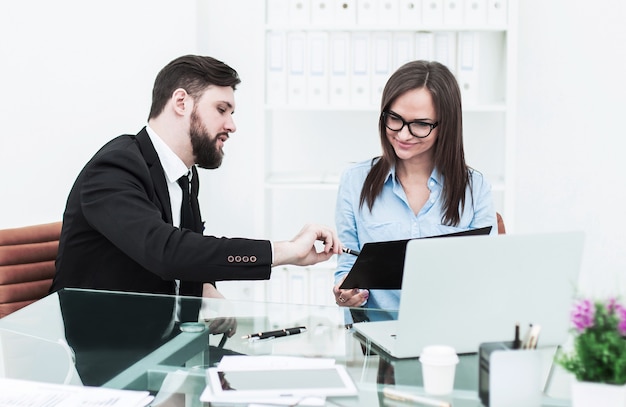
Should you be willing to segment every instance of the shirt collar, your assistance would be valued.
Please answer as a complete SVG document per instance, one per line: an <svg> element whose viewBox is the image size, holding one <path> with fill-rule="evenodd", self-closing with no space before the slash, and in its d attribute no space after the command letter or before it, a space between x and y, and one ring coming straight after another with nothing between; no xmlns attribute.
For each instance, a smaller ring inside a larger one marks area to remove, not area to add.
<svg viewBox="0 0 626 407"><path fill-rule="evenodd" d="M180 177L189 173L189 170L184 163L171 149L157 134L148 124L146 130L155 149L164 171L165 175L170 183L175 183Z"/></svg>
<svg viewBox="0 0 626 407"><path fill-rule="evenodd" d="M429 184L432 180L433 181L442 187L443 183L443 177L440 173L436 167L435 167L432 172L429 178ZM396 176L396 167L392 166L390 169L385 181L385 183L390 181L394 183L394 185L399 183Z"/></svg>

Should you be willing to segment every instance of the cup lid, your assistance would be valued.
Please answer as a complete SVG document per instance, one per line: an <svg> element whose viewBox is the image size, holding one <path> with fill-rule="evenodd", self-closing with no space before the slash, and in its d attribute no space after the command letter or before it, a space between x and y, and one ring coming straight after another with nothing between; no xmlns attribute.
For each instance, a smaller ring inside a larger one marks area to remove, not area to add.
<svg viewBox="0 0 626 407"><path fill-rule="evenodd" d="M456 365L459 361L458 355L453 347L444 345L432 345L424 347L420 355L419 359L421 363L426 363L434 365Z"/></svg>

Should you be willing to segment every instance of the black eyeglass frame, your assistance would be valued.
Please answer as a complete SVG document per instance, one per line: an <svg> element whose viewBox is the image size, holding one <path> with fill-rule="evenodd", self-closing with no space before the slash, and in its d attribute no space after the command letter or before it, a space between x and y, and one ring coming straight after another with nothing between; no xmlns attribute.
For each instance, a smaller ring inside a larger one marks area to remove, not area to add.
<svg viewBox="0 0 626 407"><path fill-rule="evenodd" d="M431 123L419 120L408 122L403 118L399 115L393 112L389 111L383 111L381 114L381 119L385 127L390 130L398 132L402 130L407 125L409 132L412 136L420 139L427 138L437 126L438 126L439 122ZM414 124L412 123L428 126L430 127L430 131L424 136L419 136L414 134L411 129L410 124ZM389 127L386 122L386 119L388 116L401 121L403 125L398 129L394 129Z"/></svg>

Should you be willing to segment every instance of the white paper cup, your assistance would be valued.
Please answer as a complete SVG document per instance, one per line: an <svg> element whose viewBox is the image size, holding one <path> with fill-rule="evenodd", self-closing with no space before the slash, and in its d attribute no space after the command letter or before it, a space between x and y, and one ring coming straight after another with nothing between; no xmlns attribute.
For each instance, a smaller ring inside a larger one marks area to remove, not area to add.
<svg viewBox="0 0 626 407"><path fill-rule="evenodd" d="M454 348L442 345L427 346L423 349L419 359L422 367L424 390L427 394L436 395L444 395L449 394L453 391L455 372L459 359Z"/></svg>

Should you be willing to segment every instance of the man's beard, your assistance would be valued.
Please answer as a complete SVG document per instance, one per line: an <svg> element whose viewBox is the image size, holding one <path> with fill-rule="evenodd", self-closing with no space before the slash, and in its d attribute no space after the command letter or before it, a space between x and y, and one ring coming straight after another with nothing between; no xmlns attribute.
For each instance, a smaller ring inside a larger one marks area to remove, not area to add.
<svg viewBox="0 0 626 407"><path fill-rule="evenodd" d="M213 169L217 168L221 165L224 154L221 149L216 148L218 139L217 135L211 139L205 125L204 127L201 122L194 109L191 115L190 136L193 154L195 158L195 162L199 167L207 169Z"/></svg>

